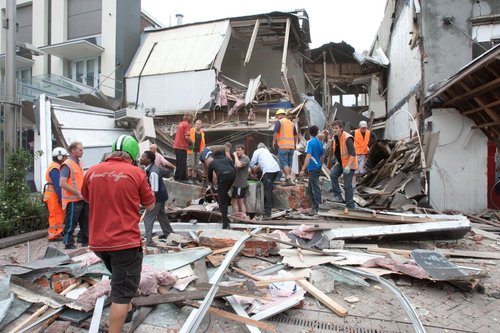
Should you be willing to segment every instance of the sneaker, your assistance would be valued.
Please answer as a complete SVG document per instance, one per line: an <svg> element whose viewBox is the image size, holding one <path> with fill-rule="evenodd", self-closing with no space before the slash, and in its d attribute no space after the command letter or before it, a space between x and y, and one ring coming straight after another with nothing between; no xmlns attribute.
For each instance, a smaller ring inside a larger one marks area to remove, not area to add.
<svg viewBox="0 0 500 333"><path fill-rule="evenodd" d="M343 198L339 196L334 196L332 200L333 202L342 203L344 202Z"/></svg>
<svg viewBox="0 0 500 333"><path fill-rule="evenodd" d="M76 246L73 244L69 244L71 245L66 245L65 248L67 250L71 250L69 249L73 250L71 249L76 249Z"/></svg>

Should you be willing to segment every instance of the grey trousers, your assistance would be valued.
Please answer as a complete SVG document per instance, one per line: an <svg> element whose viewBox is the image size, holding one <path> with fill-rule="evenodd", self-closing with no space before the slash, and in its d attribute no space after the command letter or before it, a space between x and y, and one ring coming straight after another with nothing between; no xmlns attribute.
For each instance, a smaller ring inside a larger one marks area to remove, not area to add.
<svg viewBox="0 0 500 333"><path fill-rule="evenodd" d="M165 201L160 201L162 202L157 202L152 210L147 210L144 219L144 223L146 240L146 244L152 244L152 235L153 227L156 217L159 222L164 235L168 236L169 233L173 233L173 229L172 229L167 215L165 212Z"/></svg>

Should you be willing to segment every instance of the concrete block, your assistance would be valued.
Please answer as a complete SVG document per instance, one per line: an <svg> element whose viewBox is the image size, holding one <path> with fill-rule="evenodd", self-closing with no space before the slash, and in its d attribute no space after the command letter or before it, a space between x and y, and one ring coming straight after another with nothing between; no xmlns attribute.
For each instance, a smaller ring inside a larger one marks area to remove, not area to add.
<svg viewBox="0 0 500 333"><path fill-rule="evenodd" d="M310 274L310 282L316 287L320 290L325 293L330 293L334 291L334 280L329 272L323 269L319 268L319 269L312 270Z"/></svg>
<svg viewBox="0 0 500 333"><path fill-rule="evenodd" d="M175 203L176 206L183 208L189 206L192 201L200 198L204 198L206 193L206 188L201 186L179 182L169 179L164 179L164 183L166 186L169 196L167 203Z"/></svg>
<svg viewBox="0 0 500 333"><path fill-rule="evenodd" d="M200 246L206 246L213 250L229 247L231 247L241 238L246 234L244 232L233 230L204 230L199 236ZM277 254L279 249L276 242L270 240L258 239L251 239L246 242L241 254L248 257L263 256L268 256L271 254Z"/></svg>

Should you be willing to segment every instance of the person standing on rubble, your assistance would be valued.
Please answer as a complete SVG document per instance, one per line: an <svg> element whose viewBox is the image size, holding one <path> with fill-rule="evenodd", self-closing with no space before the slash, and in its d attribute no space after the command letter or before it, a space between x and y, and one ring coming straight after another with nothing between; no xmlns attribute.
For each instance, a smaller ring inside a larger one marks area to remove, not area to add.
<svg viewBox="0 0 500 333"><path fill-rule="evenodd" d="M158 146L155 144L151 144L149 148L149 150L153 152L155 155L155 165L159 168L162 177L168 178L171 174L169 169L173 170L175 169L175 165L168 161L163 155L158 152Z"/></svg>
<svg viewBox="0 0 500 333"><path fill-rule="evenodd" d="M111 156L105 161L91 167L86 174L83 182L82 195L90 204L89 247L100 258L111 273L111 307L109 317L109 333L120 333L124 323L130 322L137 307L130 301L136 296L141 276L143 254L141 244L141 234L138 224L140 220L139 204L149 211L155 207L155 197L147 181L145 173L134 164L139 152L139 146L136 140L128 135L122 135L113 143Z"/></svg>
<svg viewBox="0 0 500 333"><path fill-rule="evenodd" d="M245 154L244 145L240 144L235 144L235 152L233 153L234 159L234 163L236 170L236 176L235 180L233 184L231 204L233 209L233 213L241 213L241 218L248 219L246 206L245 200L246 194L248 190L248 180L250 158Z"/></svg>
<svg viewBox="0 0 500 333"><path fill-rule="evenodd" d="M80 230L78 236L78 240L84 248L88 245L88 205L83 198L81 192L83 182L84 174L81 158L84 150L81 142L75 141L68 146L70 157L61 164L60 179L59 183L62 189L62 208L65 209L64 232L64 237L63 241L65 245L65 249L75 249L74 240L74 231L78 223Z"/></svg>
<svg viewBox="0 0 500 333"><path fill-rule="evenodd" d="M293 156L297 139L297 131L293 122L286 118L286 111L283 109L279 109L276 113L276 120L274 128L273 141L273 147L278 146L278 153L279 167L282 169L285 176L285 185L289 186L293 184L291 177L292 170Z"/></svg>
<svg viewBox="0 0 500 333"><path fill-rule="evenodd" d="M156 219L157 218L163 233L163 238L167 238L170 233L173 233L167 214L165 212L165 205L168 198L168 193L159 169L155 164L155 154L150 151L145 151L140 158L140 164L144 166L148 181L156 198L156 202L154 208L151 210L146 212L143 219L147 246L155 246L152 239L153 230L153 226Z"/></svg>
<svg viewBox="0 0 500 333"><path fill-rule="evenodd" d="M306 151L306 157L299 175L304 177L306 168L309 176L308 183L308 190L312 200L313 206L313 210L312 212L315 216L319 210L319 204L321 204L321 194L319 177L321 172L322 165L324 157L324 151L322 142L317 137L319 129L314 125L309 128L309 132L311 139L307 142Z"/></svg>
<svg viewBox="0 0 500 333"><path fill-rule="evenodd" d="M63 147L55 147L52 152L52 157L53 161L48 166L45 177L46 179L46 184L44 188L43 199L47 207L49 214L48 220L49 224L48 233L48 240L51 241L60 239L63 234L64 226L65 213L62 207L62 192L59 184L60 178L60 169L61 165L68 157L68 152Z"/></svg>
<svg viewBox="0 0 500 333"><path fill-rule="evenodd" d="M270 219L272 211L273 203L273 199L272 192L274 187L274 183L280 172L280 168L277 162L273 156L264 143L259 143L257 147L252 156L249 166L255 169L252 171L256 172L255 167L258 165L262 173L262 175L260 179L263 184L264 190L264 219Z"/></svg>
<svg viewBox="0 0 500 333"><path fill-rule="evenodd" d="M343 202L338 179L343 173L344 179L345 202L347 208L354 208L355 204L353 198L354 192L352 184L352 180L355 170L357 170L357 160L353 136L344 131L344 122L340 120L335 120L332 124L333 135L331 151L333 155L332 162L334 164L330 171L330 175L332 184L332 188L334 195L333 202Z"/></svg>
<svg viewBox="0 0 500 333"><path fill-rule="evenodd" d="M354 147L355 147L358 164L358 168L355 172L353 179L353 183L356 183L357 176L362 176L365 172L365 164L368 157L369 152L370 148L377 139L375 134L368 130L366 121L359 121L359 128L355 130L350 133L354 139Z"/></svg>
<svg viewBox="0 0 500 333"><path fill-rule="evenodd" d="M208 167L208 172L207 177L210 184L214 182L213 174L215 173L217 180L217 192L219 200L219 206L222 216L221 222L223 229L229 229L230 221L228 218L228 208L231 202L231 199L228 193L232 186L236 176L236 172L231 159L226 156L225 151L214 150L212 156L207 158L206 155L203 159Z"/></svg>
<svg viewBox="0 0 500 333"><path fill-rule="evenodd" d="M193 144L190 137L190 124L193 118L193 114L189 112L184 115L184 116L182 121L178 125L173 147L175 152L176 158L176 167L174 175L174 180L179 181L187 181L187 152L191 144Z"/></svg>
<svg viewBox="0 0 500 333"><path fill-rule="evenodd" d="M201 119L197 119L195 123L195 127L190 129L190 139L192 143L187 153L190 157L188 161L188 167L189 165L188 174L188 178L196 179L199 165L199 155L201 151L205 148L205 134L202 128L203 124Z"/></svg>

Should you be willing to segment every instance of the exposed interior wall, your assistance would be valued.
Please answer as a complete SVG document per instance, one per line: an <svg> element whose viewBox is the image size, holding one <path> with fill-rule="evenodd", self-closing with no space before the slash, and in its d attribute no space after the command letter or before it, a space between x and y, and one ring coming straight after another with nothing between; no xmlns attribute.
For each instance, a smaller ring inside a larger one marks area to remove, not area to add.
<svg viewBox="0 0 500 333"><path fill-rule="evenodd" d="M423 35L425 40L424 45L425 52L427 56L424 62L424 87L428 88L432 84L446 79L453 75L462 67L472 60L472 41L456 28L451 25L445 25L443 22L443 17L452 17L454 25L458 26L458 28L470 35L471 31L470 19L472 12L472 1L455 1L430 0L426 1L421 1L423 15L422 16L422 25Z"/></svg>
<svg viewBox="0 0 500 333"><path fill-rule="evenodd" d="M160 115L198 110L210 102L211 98L210 94L215 90L216 80L215 70L206 70L204 71L195 71L167 74L149 76L145 76L140 79L140 87L138 103L139 107L146 109L155 108L155 114ZM126 82L126 100L127 104L135 104L137 95L138 77L128 78Z"/></svg>
<svg viewBox="0 0 500 333"><path fill-rule="evenodd" d="M273 87L284 88L281 78L282 49L275 50L269 47L255 44L250 61L245 67L244 62L246 54L247 44L243 43L235 38L231 37L221 68L223 74L242 83L247 84L250 79L262 74L262 81L269 87ZM300 92L305 92L305 80L302 67L300 63L289 50L287 56L287 60L288 76L295 76L297 85Z"/></svg>
<svg viewBox="0 0 500 333"><path fill-rule="evenodd" d="M470 129L475 123L468 118L463 116L454 109L433 109L433 115L426 120L428 128L430 121L433 132L440 132L439 141L430 172L430 204L439 210L451 209L469 213L475 213L487 208L487 137L478 129Z"/></svg>

